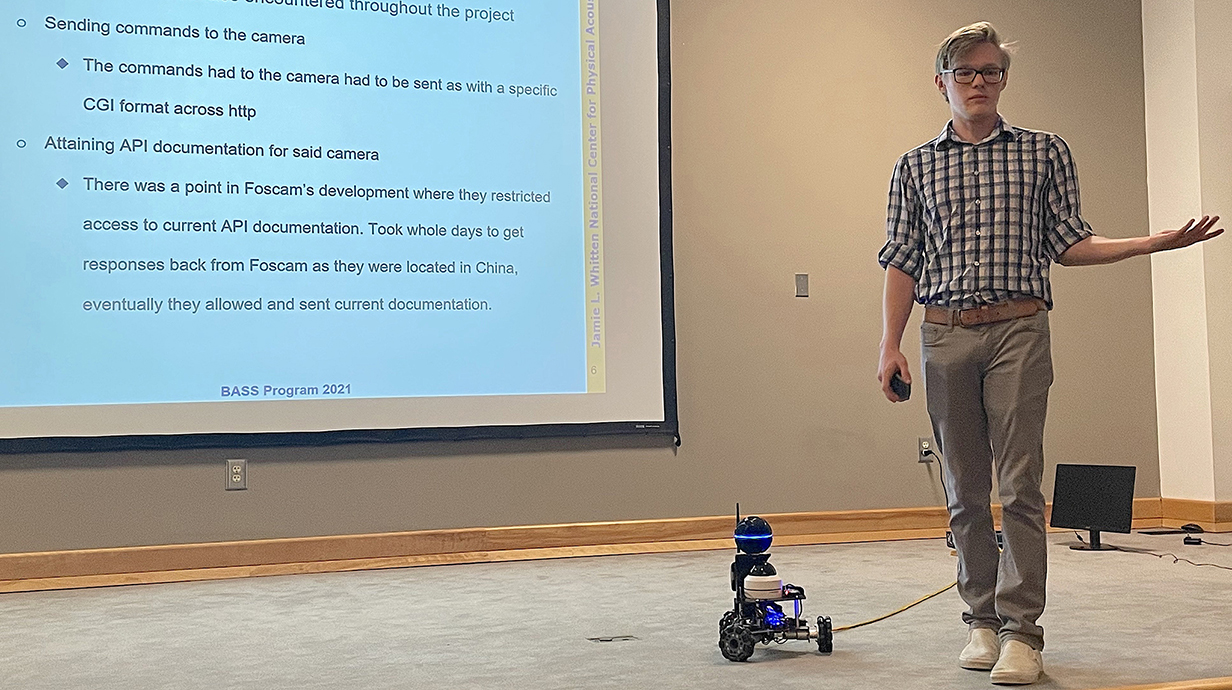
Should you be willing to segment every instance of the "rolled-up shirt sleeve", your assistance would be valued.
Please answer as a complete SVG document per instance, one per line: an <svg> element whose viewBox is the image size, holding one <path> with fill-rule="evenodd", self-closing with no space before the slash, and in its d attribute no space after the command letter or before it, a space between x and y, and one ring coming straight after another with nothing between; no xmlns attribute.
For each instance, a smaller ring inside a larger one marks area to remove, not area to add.
<svg viewBox="0 0 1232 690"><path fill-rule="evenodd" d="M1082 217L1080 211L1080 196L1076 169L1068 146L1064 140L1054 134L1049 145L1048 158L1050 175L1046 190L1046 217L1044 249L1048 259L1055 262L1059 256L1075 244L1095 234L1091 227Z"/></svg>
<svg viewBox="0 0 1232 690"><path fill-rule="evenodd" d="M919 282L923 269L923 231L921 227L921 202L918 191L915 187L907 163L907 157L903 156L897 161L891 180L887 213L887 241L879 253L878 260L883 269L893 265Z"/></svg>

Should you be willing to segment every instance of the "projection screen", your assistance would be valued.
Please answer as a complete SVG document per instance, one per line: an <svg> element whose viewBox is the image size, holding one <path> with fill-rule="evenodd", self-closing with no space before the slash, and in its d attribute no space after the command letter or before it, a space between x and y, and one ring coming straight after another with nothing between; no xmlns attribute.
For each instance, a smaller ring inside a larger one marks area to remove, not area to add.
<svg viewBox="0 0 1232 690"><path fill-rule="evenodd" d="M15 0L7 3L0 45L0 133L0 451L283 444L484 437L677 432L672 298L668 12L666 0L514 0L468 4L338 0Z"/></svg>

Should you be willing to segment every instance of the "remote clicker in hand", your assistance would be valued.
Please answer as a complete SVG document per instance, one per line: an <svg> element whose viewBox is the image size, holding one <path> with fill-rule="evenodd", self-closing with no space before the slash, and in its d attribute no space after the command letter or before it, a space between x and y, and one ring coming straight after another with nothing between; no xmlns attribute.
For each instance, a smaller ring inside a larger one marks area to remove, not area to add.
<svg viewBox="0 0 1232 690"><path fill-rule="evenodd" d="M904 381L898 372L895 372L890 381L890 388L901 401L906 401L910 398L911 390L911 384Z"/></svg>

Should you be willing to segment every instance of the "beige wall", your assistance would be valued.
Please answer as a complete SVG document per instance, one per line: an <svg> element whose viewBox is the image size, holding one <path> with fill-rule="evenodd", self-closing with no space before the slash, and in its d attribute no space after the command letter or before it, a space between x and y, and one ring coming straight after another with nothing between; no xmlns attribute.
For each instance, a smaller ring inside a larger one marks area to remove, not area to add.
<svg viewBox="0 0 1232 690"><path fill-rule="evenodd" d="M1232 501L1232 351L1232 314L1225 302L1232 289L1232 246L1222 240L1151 258L1154 284L1157 398L1162 496L1173 498ZM1174 0L1166 3L1143 0L1150 216L1153 229L1175 228L1189 218L1232 208L1232 122L1232 86L1227 77L1232 61L1225 48L1232 25L1232 6L1222 0Z"/></svg>
<svg viewBox="0 0 1232 690"><path fill-rule="evenodd" d="M1232 33L1232 4L1221 0L1200 0L1195 6L1195 22L1199 32L1196 52L1198 68L1199 124L1202 140L1201 172L1203 208L1213 213L1222 213L1226 219L1219 225L1226 227L1232 225L1232 81L1227 77L1232 71L1232 56L1227 49L1228 38ZM1212 453L1214 464L1215 490L1214 500L1222 502L1232 501L1232 310L1227 302L1232 292L1232 243L1225 239L1203 246L1210 368L1212 424Z"/></svg>
<svg viewBox="0 0 1232 690"><path fill-rule="evenodd" d="M1203 246L1151 256L1154 293L1155 368L1162 496L1197 500L1215 500L1212 452L1212 408ZM1177 227L1202 212L1203 196L1196 31L1193 0L1154 2L1143 2L1146 108L1150 218L1152 232Z"/></svg>
<svg viewBox="0 0 1232 690"><path fill-rule="evenodd" d="M899 407L884 402L873 380L879 336L880 248L889 171L898 154L937 134L948 114L931 84L932 47L954 27L989 18L1021 44L1002 103L1007 118L1019 125L1056 131L1067 137L1079 164L1086 217L1105 235L1143 234L1147 231L1141 25L1138 0L997 2L962 0L941 4L907 0L852 3L839 0L678 0L673 3L675 233L680 405L683 448L599 440L120 453L0 458L0 552L435 528L723 514L738 500L746 511L771 512L939 505L935 469L915 463L915 437L930 434L922 395ZM1054 351L1057 376L1046 442L1050 461L1137 464L1139 496L1158 496L1149 264L1145 260L1114 267L1055 271ZM223 493L223 458L250 457L249 491ZM793 298L793 273L812 274L812 298ZM918 342L912 328L904 347L918 371Z"/></svg>

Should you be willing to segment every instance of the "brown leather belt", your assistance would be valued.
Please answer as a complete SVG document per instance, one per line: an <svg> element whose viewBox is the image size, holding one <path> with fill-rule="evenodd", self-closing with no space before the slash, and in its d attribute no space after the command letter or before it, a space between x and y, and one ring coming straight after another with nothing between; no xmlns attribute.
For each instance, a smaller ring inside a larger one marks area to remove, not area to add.
<svg viewBox="0 0 1232 690"><path fill-rule="evenodd" d="M964 310L953 310L926 306L924 320L929 323L966 327L1001 322L1033 315L1047 309L1046 303L1039 299L1019 299Z"/></svg>

